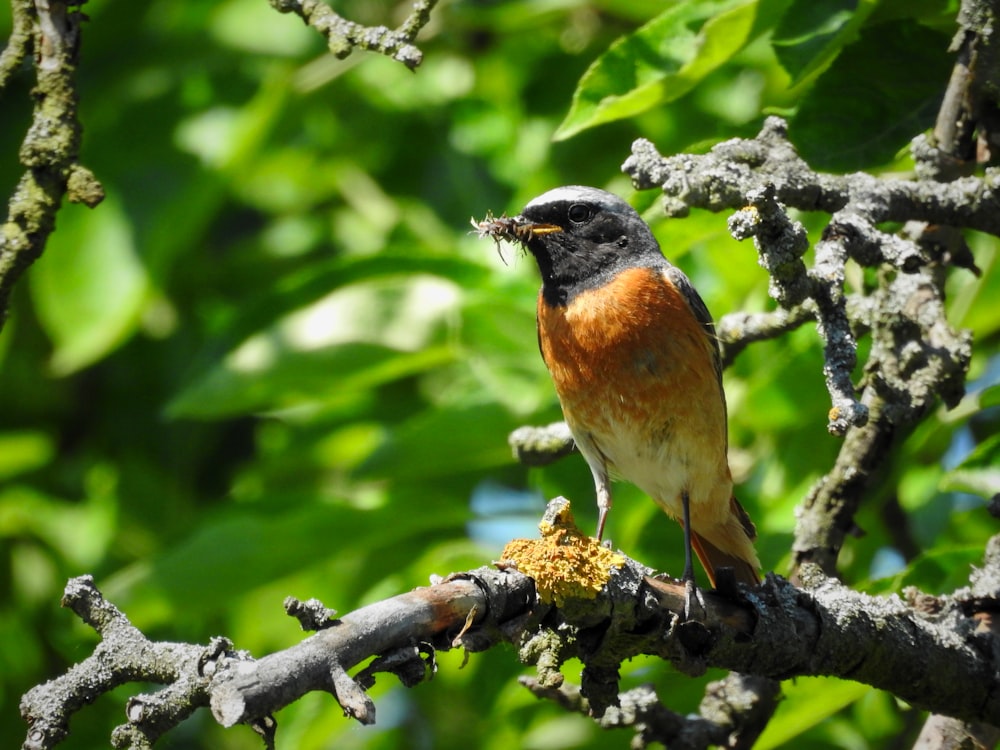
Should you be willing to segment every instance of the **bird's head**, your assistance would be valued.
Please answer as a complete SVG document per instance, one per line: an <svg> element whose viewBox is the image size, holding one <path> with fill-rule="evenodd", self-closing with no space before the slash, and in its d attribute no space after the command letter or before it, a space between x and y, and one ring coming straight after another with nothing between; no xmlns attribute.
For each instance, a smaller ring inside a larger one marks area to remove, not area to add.
<svg viewBox="0 0 1000 750"><path fill-rule="evenodd" d="M519 215L510 219L511 227L508 237L519 241L535 258L542 276L543 291L551 303L564 303L576 293L627 267L657 265L664 262L659 246L649 227L629 204L614 194L596 188L580 186L564 186L549 191L530 201Z"/></svg>

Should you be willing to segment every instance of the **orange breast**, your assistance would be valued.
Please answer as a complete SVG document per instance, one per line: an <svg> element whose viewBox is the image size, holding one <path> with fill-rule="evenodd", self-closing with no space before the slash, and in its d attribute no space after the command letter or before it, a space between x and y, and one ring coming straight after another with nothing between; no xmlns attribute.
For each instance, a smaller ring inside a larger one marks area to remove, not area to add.
<svg viewBox="0 0 1000 750"><path fill-rule="evenodd" d="M687 489L694 503L728 504L731 485L728 471L725 403L714 365L714 342L688 306L683 297L659 269L637 268L621 272L613 281L601 288L580 293L565 307L551 307L539 295L538 324L540 346L572 432L590 436L611 470L636 484L672 514L679 514L679 493Z"/></svg>

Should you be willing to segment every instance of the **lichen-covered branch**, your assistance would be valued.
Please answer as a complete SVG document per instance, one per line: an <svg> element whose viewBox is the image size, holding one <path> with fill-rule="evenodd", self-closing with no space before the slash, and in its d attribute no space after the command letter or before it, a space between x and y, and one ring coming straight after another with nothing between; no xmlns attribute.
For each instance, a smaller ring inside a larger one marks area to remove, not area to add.
<svg viewBox="0 0 1000 750"><path fill-rule="evenodd" d="M544 426L521 426L508 435L508 442L516 459L523 464L530 466L542 466L553 462L572 452L575 448L575 444L566 422L557 422Z"/></svg>
<svg viewBox="0 0 1000 750"><path fill-rule="evenodd" d="M76 67L79 53L83 16L79 9L85 0L38 0L12 3L14 33L0 60L0 90L7 84L22 60L31 55L34 59L36 82L33 92L34 110L31 124L20 148L20 161L26 169L8 205L8 213L0 230L0 327L4 322L12 289L25 270L41 255L63 198L93 207L103 199L103 190L91 172L78 162L81 128L77 115Z"/></svg>
<svg viewBox="0 0 1000 750"><path fill-rule="evenodd" d="M638 189L661 187L667 215L684 217L692 206L717 211L732 210L728 226L735 239L752 239L769 278L769 291L780 307L773 313L728 316L719 321L719 335L726 364L751 342L776 337L812 318L825 347L823 373L831 400L827 428L838 436L865 425L870 417L866 400L858 395L852 376L857 364L855 330L870 328L873 306L866 300L852 299L845 291L845 266L849 258L867 267L890 267L907 276L951 263L976 270L963 245L885 232L878 225L891 221L974 228L1000 235L1000 173L988 172L984 178L966 177L947 184L925 180L880 179L866 174L832 175L814 172L798 155L788 139L784 120L771 116L756 139L735 139L717 145L707 154L663 157L648 140L637 140L623 166ZM830 221L815 248L815 262L808 268L802 259L809 245L804 228L787 214L789 208L830 213ZM953 331L948 338L964 341L949 350L961 370L968 361L967 341ZM531 434L519 431L510 437L516 451ZM949 394L961 389L961 379L948 378ZM532 450L524 452L535 463L550 459ZM562 446L554 444L551 460L558 456Z"/></svg>
<svg viewBox="0 0 1000 750"><path fill-rule="evenodd" d="M411 686L427 675L420 652L461 646L471 651L481 650L504 637L502 629L514 616L527 612L535 598L532 580L515 572L484 568L363 608L330 623L324 621L331 611L314 602L304 605L314 616L306 619L313 624L323 621L323 629L292 648L255 661L221 637L203 645L151 641L128 621L125 615L99 593L90 575L70 580L62 601L103 638L92 655L60 676L29 691L21 700L21 715L30 726L23 747L27 750L48 750L66 738L71 716L104 694L126 683L152 683L166 686L159 692L133 696L126 709L126 722L113 731L112 746L122 748L146 748L197 710L208 706L222 725L249 724L266 737L274 731L270 714L313 690L332 692L347 714L366 724L375 721L375 708L365 691L373 684L375 671L391 671ZM371 656L381 657L352 679L346 672ZM301 607L291 606L291 614L301 621Z"/></svg>
<svg viewBox="0 0 1000 750"><path fill-rule="evenodd" d="M638 140L623 167L638 188L662 187L667 214L681 216L694 206L716 211L734 210L729 229L737 239L753 238L762 265L769 273L771 294L782 307L798 306L809 300L815 307L816 325L825 346L824 375L832 398L828 429L843 436L849 427L862 427L868 419L866 404L855 396L851 375L856 363L854 339L844 291L844 267L848 258L867 266L889 266L910 274L940 259L917 242L876 229L881 222L917 220L1000 233L1000 197L993 174L981 179L970 177L947 184L917 180L879 179L866 174L830 175L814 172L797 154L787 137L785 121L771 116L756 139L726 141L702 156L662 157L648 141ZM814 266L807 269L801 258L807 246L803 229L787 216L787 208L831 213L831 218L820 242L816 244Z"/></svg>
<svg viewBox="0 0 1000 750"><path fill-rule="evenodd" d="M718 212L743 208L750 192L766 184L774 184L775 198L784 206L805 211L820 211L833 215L849 206L876 224L883 222L917 220L975 229L992 234L1000 234L998 172L990 169L983 178L967 177L944 184L927 180L909 180L877 177L864 173L837 175L816 172L800 157L787 137L787 125L783 119L768 117L759 135L753 139L733 139L716 145L706 154L663 157L648 140L638 138L622 168L632 179L637 189L661 188L664 193L664 210L669 217L684 217L692 207Z"/></svg>
<svg viewBox="0 0 1000 750"><path fill-rule="evenodd" d="M354 611L290 649L250 662L220 662L211 685L211 706L214 716L224 727L266 716L311 691L320 690L331 692L348 715L367 725L375 721L375 706L365 692L369 686L348 676L346 672L371 656L393 654L396 665L391 671L413 675L412 665L422 680L425 674L416 643L431 651L461 646L471 651L483 650L497 640L506 622L528 610L534 591L531 580L514 572L484 568ZM412 677L407 684L419 681Z"/></svg>
<svg viewBox="0 0 1000 750"><path fill-rule="evenodd" d="M779 681L800 675L831 676L858 681L889 692L915 706L970 721L1000 724L1000 650L987 627L1000 603L1000 536L991 540L983 567L973 573L970 588L937 598L909 590L906 597L876 597L851 591L812 565L803 566L802 589L772 574L757 588L730 586L728 592L702 591L703 617L685 620L686 591L683 582L649 577L647 568L617 553L600 591L582 583L545 602L539 595L554 534L570 533L580 554L612 554L574 529L564 512L533 559L526 539L518 554L538 563L535 581L505 565L471 571L363 608L329 622L326 607L309 605L322 629L291 648L255 660L223 638L204 646L150 641L84 577L69 582L64 602L102 636L93 654L61 676L28 692L20 708L30 727L24 747L34 750L55 747L65 736L70 717L111 689L130 682L164 684L163 691L133 696L126 709L126 722L113 732L112 746L144 749L197 710L208 706L221 725L250 724L274 746L273 712L313 690L331 693L348 715L365 724L375 721L375 706L367 693L377 672L393 672L406 686L415 686L433 672L435 651L457 647L478 652L504 641L517 645L521 661L536 665L538 676L525 682L535 694L594 716L604 726L633 728L638 748L657 741L676 747L706 747L728 736L735 747L750 747L775 708ZM652 689L619 690L619 665L640 653L670 660L679 671L694 675L716 666L736 673L708 687L698 717L680 717L661 705ZM348 673L374 656L360 672Z"/></svg>
<svg viewBox="0 0 1000 750"><path fill-rule="evenodd" d="M686 595L683 583L647 578L629 564L612 572L607 592L588 608L572 606L539 608L520 635L522 660L537 663L538 673L531 689L580 710L582 697L593 715L602 716L619 703L617 667L636 654L653 654L672 661L677 670L698 675L713 666L776 681L800 675L834 676L861 682L887 691L917 706L964 718L995 723L1000 720L1000 678L996 669L1000 651L979 625L997 604L996 591L1000 589L1000 567L997 563L1000 536L990 543L983 567L972 576L973 586L939 598L909 591L905 600L895 596L876 597L852 591L809 564L802 569L803 589L772 575L763 584L734 598L703 591L705 615L702 621L682 621ZM579 696L566 682L563 666L572 658L583 663Z"/></svg>
<svg viewBox="0 0 1000 750"><path fill-rule="evenodd" d="M338 58L345 58L356 48L380 53L400 62L412 70L419 66L422 60L422 53L413 43L418 33L430 20L430 14L438 0L416 0L411 13L396 30L384 26L368 27L343 18L322 0L269 0L270 4L281 13L295 13L309 26L313 28L326 38L331 52Z"/></svg>
<svg viewBox="0 0 1000 750"><path fill-rule="evenodd" d="M914 274L883 273L871 303L878 314L869 321L873 346L866 370L862 401L870 413L869 423L848 433L832 469L815 485L798 510L794 549L796 566L809 560L833 576L838 554L846 536L855 530L853 519L871 479L896 439L929 412L940 398L947 406L954 406L963 394L965 377L971 357L971 333L954 330L946 319L942 267L927 267Z"/></svg>
<svg viewBox="0 0 1000 750"><path fill-rule="evenodd" d="M32 0L12 0L11 5L13 10L11 34L6 47L0 53L0 89L5 88L11 77L17 70L27 56L31 46L32 14Z"/></svg>
<svg viewBox="0 0 1000 750"><path fill-rule="evenodd" d="M99 696L127 683L148 682L170 685L167 691L156 696L134 696L128 707L129 725L116 729L114 747L150 747L159 736L183 720L199 707L207 704L206 680L198 668L207 647L179 643L151 641L132 625L120 610L101 596L89 575L70 580L66 587L62 602L103 637L93 654L60 677L33 688L21 698L21 714L29 726L23 750L42 750L56 746L67 736L72 715L91 703ZM229 647L228 641L220 640L207 648L222 651Z"/></svg>
<svg viewBox="0 0 1000 750"><path fill-rule="evenodd" d="M958 16L959 29L952 43L956 61L938 113L933 133L916 138L912 149L918 175L927 179L947 182L971 174L979 162L994 159L1000 144L1000 74L997 63L1000 59L1000 47L997 43L996 32L1000 8L995 1L963 0ZM995 745L1000 738L1000 729L981 722L962 722L951 717L934 714L928 718L917 741L919 747L944 749L973 745L987 747ZM938 227L921 222L912 222L904 229L924 243L940 248L939 254L953 263L978 270L970 259L972 255L959 231L951 226ZM990 617L985 630L995 638L1000 632L995 618Z"/></svg>
<svg viewBox="0 0 1000 750"><path fill-rule="evenodd" d="M721 747L743 750L752 747L776 709L780 698L780 683L767 678L731 673L723 679L709 684L697 714L681 715L664 706L652 685L643 685L620 693L616 704L609 707L596 722L604 729L632 728L635 734L631 747L644 748L657 744L677 750L693 750L698 748ZM557 687L545 687L534 677L523 677L518 681L539 698L553 701L567 710L591 716L591 706L577 685L565 682Z"/></svg>
<svg viewBox="0 0 1000 750"><path fill-rule="evenodd" d="M753 238L761 266L769 272L771 296L784 308L809 304L814 311L817 328L825 344L825 364L823 370L832 404L828 427L833 434L843 435L850 426L863 425L868 419L867 409L855 399L851 375L856 362L856 345L847 314L844 281L847 250L844 233L830 231L815 249L815 265L810 271L800 259L808 247L805 229L787 216L785 209L775 198L775 186L768 182L748 192L746 199L747 206L731 216L729 222L730 231L737 240Z"/></svg>
<svg viewBox="0 0 1000 750"><path fill-rule="evenodd" d="M752 343L780 337L815 318L815 305L809 299L800 305L789 309L781 308L774 311L755 313L735 312L724 315L715 326L722 354L723 367L728 367L743 350Z"/></svg>

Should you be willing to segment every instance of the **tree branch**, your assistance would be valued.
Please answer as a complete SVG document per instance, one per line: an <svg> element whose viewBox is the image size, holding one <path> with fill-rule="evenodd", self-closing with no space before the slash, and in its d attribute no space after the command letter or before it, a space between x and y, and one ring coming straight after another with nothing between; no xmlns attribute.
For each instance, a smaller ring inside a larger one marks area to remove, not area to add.
<svg viewBox="0 0 1000 750"><path fill-rule="evenodd" d="M0 328L5 321L12 289L25 270L39 257L55 224L55 217L64 195L71 201L94 207L103 199L103 189L92 173L78 162L81 128L77 115L78 98L75 77L80 44L82 15L78 8L87 0L37 0L34 4L20 1L12 4L14 33L0 60L0 87L5 86L20 63L29 53L35 56L36 84L33 93L35 103L32 123L21 145L20 160L26 169L9 203L7 217L0 231Z"/></svg>
<svg viewBox="0 0 1000 750"><path fill-rule="evenodd" d="M777 707L780 696L780 683L766 678L731 673L723 679L709 684L697 714L683 716L664 706L651 685L642 685L619 694L617 705L609 707L596 722L604 729L631 728L637 733L631 747L642 748L658 743L676 750L688 750L718 746L739 750L751 748ZM553 701L567 710L591 716L590 702L582 695L578 686L565 682L557 687L546 687L533 677L522 677L518 681L539 698Z"/></svg>
<svg viewBox="0 0 1000 750"><path fill-rule="evenodd" d="M778 312L721 319L719 329L727 364L750 342L779 335L812 317L825 346L824 376L831 399L828 427L833 434L846 435L849 428L862 428L869 419L869 400L855 395L852 373L856 365L855 328L870 329L872 304L860 300L853 303L844 291L845 265L848 258L869 267L889 266L907 275L924 274L946 262L960 263L968 255L934 237L911 238L883 232L876 227L886 221L919 221L978 229L1000 235L1000 197L991 174L982 180L969 177L946 184L925 180L878 179L864 174L830 175L813 172L788 142L784 120L771 116L756 139L726 141L702 156L662 157L650 142L639 139L623 167L638 188L662 187L666 214L683 217L692 206L716 211L735 210L728 223L736 239L753 238L761 264L769 274L771 295L782 307ZM831 212L831 220L815 249L816 263L808 269L801 259L809 245L802 225L788 217L787 208ZM968 357L968 337L951 331L947 371L960 373L958 377L947 376L946 401L953 404L960 394ZM532 450L531 461L553 460L563 448L556 442L545 459ZM915 418L929 405L912 405L903 411ZM510 438L516 450L528 433L516 433ZM942 384L930 382L931 390ZM871 373L874 359L867 364Z"/></svg>
<svg viewBox="0 0 1000 750"><path fill-rule="evenodd" d="M979 272L956 228L969 227L1000 234L993 174L981 180L969 176L946 185L932 180L881 180L865 175L832 176L815 173L793 152L782 121L771 117L756 140L721 143L706 156L662 158L648 142L638 140L623 168L639 188L662 186L667 214L683 215L693 206L715 210L736 209L728 224L735 239L752 238L780 310L751 316L736 314L720 319L719 336L726 365L750 342L776 336L814 318L825 349L824 377L832 400L828 428L845 439L832 470L816 484L797 512L793 571L811 583L813 599L796 601L815 614L784 631L760 609L753 614L757 627L743 636L759 643L764 632L763 659L724 659L687 646L661 651L681 669L702 670L706 664L753 673L760 680L759 704L768 705L769 688L791 674L835 675L863 682L950 717L928 725L927 733L984 736L981 725L1000 720L993 697L997 685L979 650L994 647L991 635L974 635L969 601L958 598L949 604L912 594L909 603L865 597L830 581L845 537L858 531L853 517L894 442L925 416L940 397L950 407L961 398L971 356L971 333L953 330L944 311L944 280L948 263ZM539 663L539 678L527 683L534 692L575 710L603 715L610 726L626 722L637 729L636 747L655 740L677 747L704 747L720 741L725 723L679 717L646 692L617 694L617 659L580 651L580 641L552 646L542 633L522 648L522 659ZM567 443L538 437L524 427L510 437L518 457L533 464L558 458ZM803 226L789 217L786 206L832 214L809 269L802 260L809 243ZM851 296L844 291L847 259L879 270L877 288ZM873 341L859 397L851 376L857 364L855 336L869 334ZM922 704L945 672L952 686L967 684L967 670L977 676L973 694L957 688ZM580 689L564 683L558 667L573 655L584 663ZM808 645L785 666L772 662L785 641ZM888 220L906 222L903 233L891 234L877 227ZM965 640L960 650L946 655L938 649L957 636ZM783 594L777 579L769 578L764 587L776 602ZM927 647L943 658L938 667L925 671ZM743 716L736 709L731 725L754 724L754 710ZM682 592L674 591L674 612L682 611ZM913 147L919 162L925 144L918 138ZM942 631L940 614L947 609L951 618ZM872 636L893 632L889 643ZM932 612L920 610L933 600Z"/></svg>
<svg viewBox="0 0 1000 750"><path fill-rule="evenodd" d="M281 13L295 13L309 26L315 29L327 39L329 49L337 58L346 58L356 48L377 52L400 62L412 70L419 66L422 60L422 52L412 43L421 29L430 21L430 15L438 0L416 0L411 13L397 29L392 30L384 26L368 27L345 19L320 0L269 0L270 4Z"/></svg>
<svg viewBox="0 0 1000 750"><path fill-rule="evenodd" d="M374 671L393 671L409 686L423 679L426 671L417 651L460 646L472 651L483 650L502 638L511 618L527 611L533 599L533 582L515 572L483 568L355 611L293 647L255 661L224 639L216 639L206 646L150 641L128 621L124 614L101 596L90 575L70 580L62 602L103 637L94 654L59 677L32 689L21 698L21 715L29 724L24 750L43 750L57 746L67 735L70 716L119 685L136 682L167 685L158 694L133 696L126 709L127 723L113 731L114 747L145 748L196 710L209 705L220 724L248 723L263 734L274 729L270 714L314 689L332 693L349 715L365 723L374 722L375 708L364 691L374 683ZM368 668L360 682L346 672L368 657L379 654L392 656Z"/></svg>
<svg viewBox="0 0 1000 750"><path fill-rule="evenodd" d="M0 89L5 88L30 51L32 43L32 0L12 0L12 26L11 35L6 46L0 54Z"/></svg>
<svg viewBox="0 0 1000 750"><path fill-rule="evenodd" d="M542 466L553 462L571 453L576 446L566 422L560 421L542 427L530 426L522 426L509 434L508 443L512 449L515 459L528 466Z"/></svg>
<svg viewBox="0 0 1000 750"><path fill-rule="evenodd" d="M601 716L615 701L609 686L617 685L617 664L637 654L651 654L670 659L681 672L699 673L709 666L780 680L802 675L836 676L884 689L918 707L993 723L1000 721L1000 698L996 641L977 628L980 618L1000 605L997 599L999 537L992 541L984 568L974 575L974 587L947 597L929 597L910 590L905 601L893 596L882 598L851 591L812 566L803 568L804 589L773 575L736 601L714 592L703 592L706 613L703 623L680 622L685 602L684 584L642 577L635 588L636 570L613 572L607 595L575 616L572 606L536 612L537 630L527 626L521 637L521 658L539 664L538 686L548 691L564 685L558 668L572 657L584 663L581 688L592 713ZM594 611L611 612L605 619L594 621Z"/></svg>
<svg viewBox="0 0 1000 750"><path fill-rule="evenodd" d="M636 189L662 188L664 210L670 217L685 217L693 207L716 211L742 209L750 192L767 184L774 184L776 199L785 206L805 211L822 211L832 215L851 205L874 224L918 220L980 230L995 235L1000 234L1000 195L997 191L998 174L989 171L984 178L967 177L945 184L927 180L907 180L875 177L864 173L836 175L815 172L799 156L787 138L787 125L780 117L768 117L759 135L753 139L733 139L716 145L706 154L662 157L648 140L639 139L633 143L631 155L621 167L632 179Z"/></svg>
<svg viewBox="0 0 1000 750"><path fill-rule="evenodd" d="M909 590L905 598L872 596L851 591L809 564L802 568L803 589L773 575L755 589L723 584L723 591L703 591L704 619L684 621L685 585L648 576L646 567L621 555L602 591L546 605L536 594L535 581L509 568L483 568L353 611L293 647L255 660L220 638L205 646L150 641L98 592L89 576L70 581L63 602L103 637L94 654L61 676L28 692L20 708L30 727L25 748L52 748L65 736L70 716L105 692L128 682L154 682L168 686L157 694L134 696L127 706L127 723L114 731L114 747L144 748L200 707L209 706L221 725L250 724L274 741L272 713L312 690L332 693L348 715L366 724L375 721L375 708L367 694L377 671L393 672L408 686L417 685L433 669L434 651L458 646L477 652L506 641L518 645L521 661L537 665L537 677L525 682L535 694L597 717L604 726L633 726L639 743L668 742L677 747L705 747L725 736L742 737L736 746L749 747L775 708L778 680L807 675L846 678L887 691L916 706L965 720L1000 724L1000 644L988 629L1000 607L1000 535L990 541L983 568L974 572L971 587L940 598ZM693 675L715 666L739 673L709 687L698 717L680 717L663 707L648 688L621 693L618 686L620 663L642 653L670 660L678 670ZM583 664L579 689L567 684L562 667L574 657ZM374 655L375 660L352 677L347 672ZM576 532L572 544L600 545Z"/></svg>
<svg viewBox="0 0 1000 750"><path fill-rule="evenodd" d="M811 299L816 306L817 327L826 348L825 374L832 404L828 428L835 434L845 434L849 427L862 427L867 419L867 405L853 395L851 373L855 365L855 345L844 294L844 265L849 257L864 266L890 265L907 274L940 258L917 243L875 229L881 222L918 220L979 229L996 234L1000 233L1000 195L995 190L992 176L982 180L970 177L944 185L938 182L879 179L862 173L843 176L815 173L803 162L787 139L785 121L771 116L756 139L725 141L703 156L662 157L645 139L634 142L632 154L622 167L639 189L660 186L665 194L664 208L669 215L682 216L693 206L715 211L738 209L730 221L730 230L737 239L753 238L763 265L771 277L771 295L785 309ZM786 207L830 212L832 218L816 248L816 262L810 270L800 260L807 246L802 228L787 216Z"/></svg>
<svg viewBox="0 0 1000 750"><path fill-rule="evenodd" d="M204 687L206 681L197 669L206 647L178 643L150 641L130 623L123 613L99 594L90 575L69 580L61 602L103 637L92 656L71 668L65 675L34 688L21 698L21 714L30 726L23 748L27 750L40 750L53 747L67 737L70 717L98 697L121 685L133 682L152 682L171 686L155 698L139 696L133 698L128 707L129 725L115 730L115 747L149 747L163 732L179 723L200 706L207 705ZM207 648L214 650L229 648L228 642L221 640Z"/></svg>
<svg viewBox="0 0 1000 750"><path fill-rule="evenodd" d="M1000 49L995 34L987 30L997 28L997 3L978 0L963 0L958 16L959 30L952 44L956 60L931 136L918 136L912 148L918 175L927 179L948 182L972 173L978 162L992 160L1000 144L996 131L1000 80L996 69ZM932 714L925 724L916 745L925 748L954 748L968 744L969 738L983 747L995 745L1000 736L1000 729L976 722L965 723L950 717ZM978 270L969 260L972 254L956 227L935 227L913 221L905 229L911 234L922 238L925 243L936 242L966 266ZM992 621L989 629L995 637L998 633L997 625Z"/></svg>
<svg viewBox="0 0 1000 750"><path fill-rule="evenodd" d="M844 287L847 250L844 233L829 231L815 249L815 267L810 273L800 259L808 246L805 231L799 223L791 221L782 205L775 200L775 188L770 182L747 192L746 200L750 205L730 217L730 232L739 241L753 236L761 264L769 273L771 295L785 308L812 302L818 331L825 344L825 365L823 370L832 402L828 430L840 436L851 426L862 426L868 419L867 408L854 397L851 373L856 363L856 345L847 315Z"/></svg>
<svg viewBox="0 0 1000 750"><path fill-rule="evenodd" d="M346 675L347 671L372 655L405 652L411 657L402 664L417 658L418 647L432 653L434 648L464 647L471 651L480 651L496 642L511 618L527 612L534 591L531 580L514 572L484 568L455 576L441 583L374 604L344 616L337 623L289 649L253 662L221 662L213 680L211 703L213 715L225 727L270 714L314 689L331 692L347 714L366 724L375 722L375 710L363 687ZM467 626L476 628L466 633ZM424 670L418 669L421 680Z"/></svg>
<svg viewBox="0 0 1000 750"><path fill-rule="evenodd" d="M716 325L716 333L721 347L723 366L728 368L735 359L749 344L782 336L816 317L815 304L806 299L802 304L791 308L783 308L770 312L755 313L735 312L724 315Z"/></svg>

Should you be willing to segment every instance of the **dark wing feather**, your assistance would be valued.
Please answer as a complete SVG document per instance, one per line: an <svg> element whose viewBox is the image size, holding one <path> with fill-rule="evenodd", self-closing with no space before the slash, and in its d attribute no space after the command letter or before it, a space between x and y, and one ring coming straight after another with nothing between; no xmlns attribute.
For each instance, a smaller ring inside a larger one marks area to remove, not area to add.
<svg viewBox="0 0 1000 750"><path fill-rule="evenodd" d="M711 340L713 355L713 361L721 389L722 369L722 361L715 329L712 317L704 302L684 273L676 267L671 265L664 268L664 274L681 294L691 309L696 318L705 330L706 336Z"/></svg>

